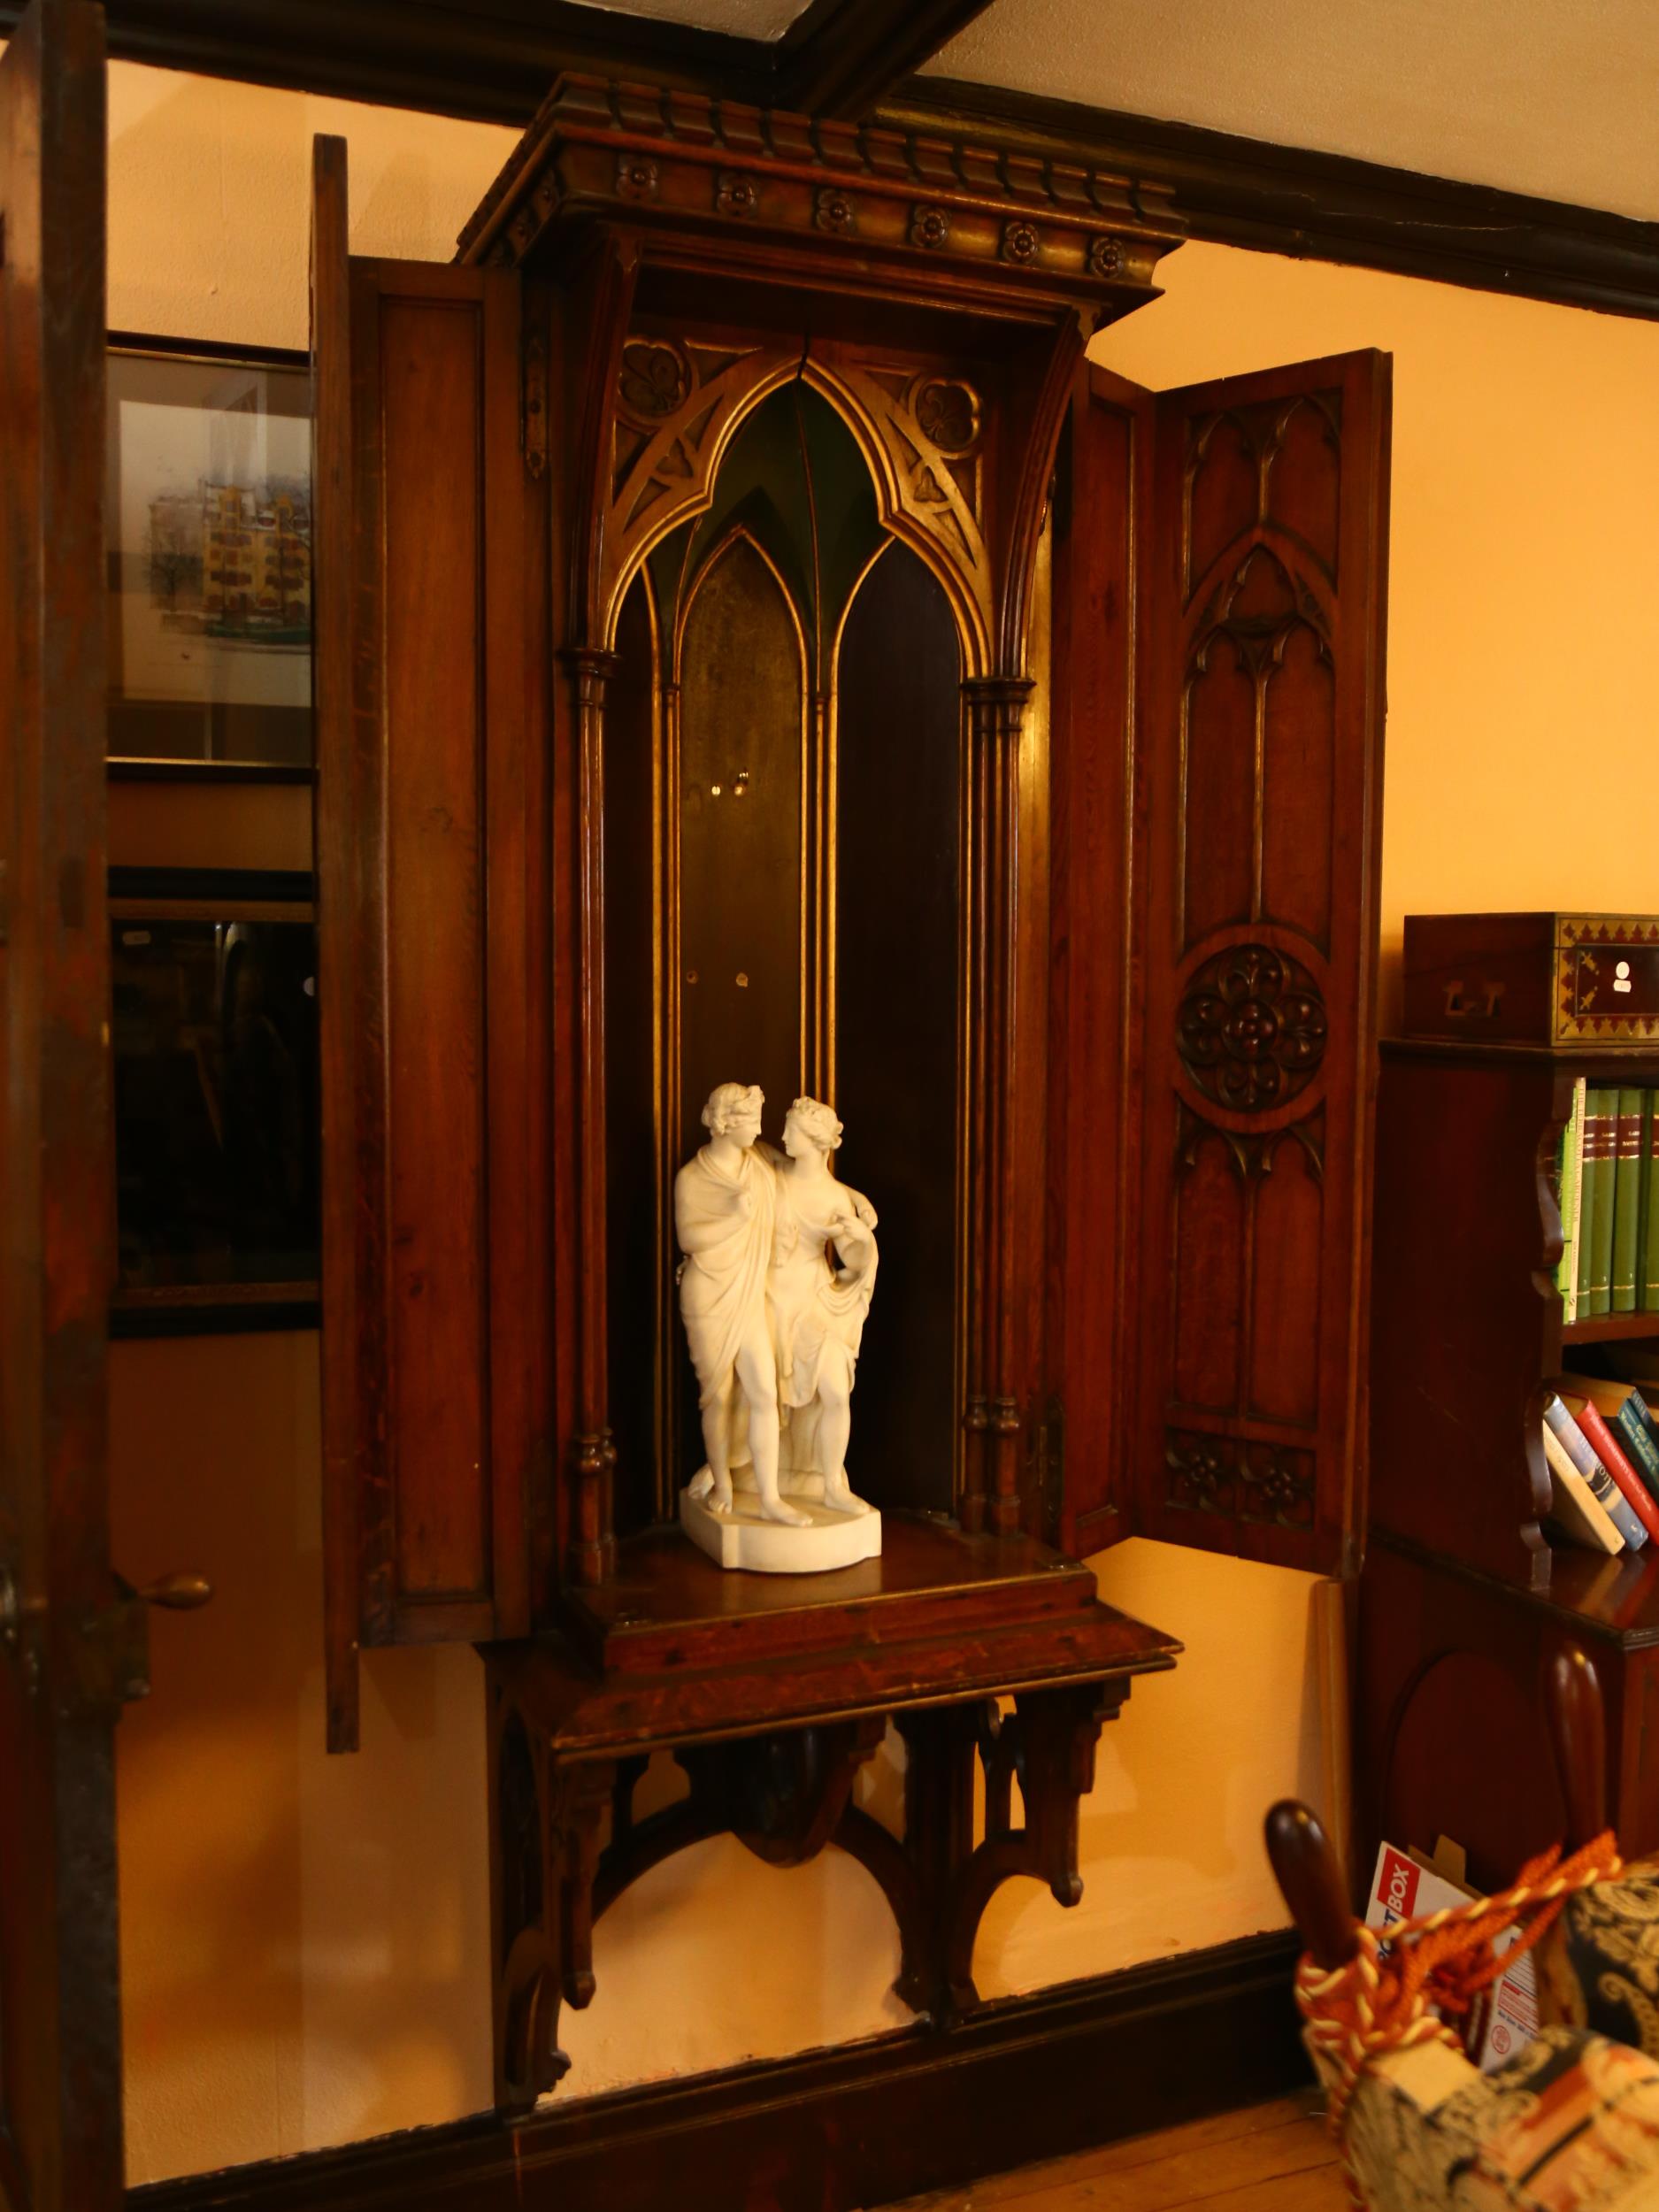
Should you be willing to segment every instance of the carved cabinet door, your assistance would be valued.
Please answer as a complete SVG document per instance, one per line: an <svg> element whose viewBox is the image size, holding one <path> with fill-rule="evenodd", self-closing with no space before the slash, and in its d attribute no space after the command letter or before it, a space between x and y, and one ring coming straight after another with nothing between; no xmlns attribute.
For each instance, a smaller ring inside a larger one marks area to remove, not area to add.
<svg viewBox="0 0 1659 2212"><path fill-rule="evenodd" d="M1139 1527L1148 1535L1323 1572L1352 1571L1362 1518L1382 774L1390 360L1369 350L1158 395L1141 586L1144 621L1141 719L1143 1047L1137 1401L1133 1417Z"/></svg>
<svg viewBox="0 0 1659 2212"><path fill-rule="evenodd" d="M112 2212L123 2189L112 1726L143 1660L131 1603L118 1602L109 1560L105 1329L115 1260L108 1061L109 951L105 902L104 229L105 108L102 10L81 0L35 0L0 58L0 1017L7 1054L0 1148L0 2201L12 2212Z"/></svg>
<svg viewBox="0 0 1659 2212"><path fill-rule="evenodd" d="M1051 1046L1049 1156L1048 1386L1064 1417L1058 1532L1067 1549L1087 1554L1133 1532L1326 1572L1349 1566L1360 1516L1381 783L1390 363L1370 351L1156 395L1094 367L1079 379L1055 495Z"/></svg>

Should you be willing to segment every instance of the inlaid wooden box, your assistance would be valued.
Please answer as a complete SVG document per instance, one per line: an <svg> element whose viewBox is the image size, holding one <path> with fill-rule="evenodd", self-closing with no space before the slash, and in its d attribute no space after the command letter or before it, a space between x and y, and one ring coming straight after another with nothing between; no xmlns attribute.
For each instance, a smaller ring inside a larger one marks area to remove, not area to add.
<svg viewBox="0 0 1659 2212"><path fill-rule="evenodd" d="M1531 1044L1600 1051L1624 1044L1648 1046L1659 1036L1659 916L1532 912L1406 917L1404 927L1404 1024L1407 1035L1486 1043Z"/></svg>

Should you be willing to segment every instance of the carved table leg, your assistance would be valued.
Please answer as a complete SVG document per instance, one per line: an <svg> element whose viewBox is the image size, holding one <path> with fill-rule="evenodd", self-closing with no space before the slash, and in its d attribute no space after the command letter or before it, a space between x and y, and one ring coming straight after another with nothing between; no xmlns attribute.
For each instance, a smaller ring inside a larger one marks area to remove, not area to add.
<svg viewBox="0 0 1659 2212"><path fill-rule="evenodd" d="M492 1919L495 1967L494 2010L495 2095L499 2109L525 2111L564 2077L570 2062L557 2044L560 2000L580 2009L593 1996L592 1930L601 1827L617 1789L617 1762L598 1759L563 1764L553 1759L501 1687L490 1694L489 1775L492 1832Z"/></svg>
<svg viewBox="0 0 1659 2212"><path fill-rule="evenodd" d="M941 2022L949 2016L949 1993L943 1965L948 1909L957 1876L974 1849L974 1766L980 1738L995 1707L978 1701L964 1705L916 1709L895 1716L906 1748L904 1850L918 1891L922 1940L914 1946L907 1941L896 1993L913 2009Z"/></svg>
<svg viewBox="0 0 1659 2212"><path fill-rule="evenodd" d="M974 1943L984 1910L1001 1883L1015 1874L1042 1879L1063 1907L1077 1904L1083 1891L1078 1870L1079 1810L1094 1781L1095 1748L1102 1724L1118 1710L1127 1694L1127 1682L1081 1684L1018 1694L1010 1757L1017 1763L1025 1811L1024 1827L1009 1825L1010 1722L1004 1719L987 1762L987 1806L1001 1814L988 1822L987 1838L954 1868L945 1909L943 1970L952 2011L965 2011L979 2002L972 1971Z"/></svg>

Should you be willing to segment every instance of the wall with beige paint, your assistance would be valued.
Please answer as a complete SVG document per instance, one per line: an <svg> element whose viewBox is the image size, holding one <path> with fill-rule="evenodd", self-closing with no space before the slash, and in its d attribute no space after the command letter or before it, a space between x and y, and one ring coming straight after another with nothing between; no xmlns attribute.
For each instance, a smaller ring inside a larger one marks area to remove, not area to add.
<svg viewBox="0 0 1659 2212"><path fill-rule="evenodd" d="M367 1663L362 1755L331 1763L322 1754L315 1341L290 1336L118 1347L113 1365L118 1555L133 1576L199 1563L220 1587L208 1612L155 1623L155 1693L120 1728L119 1800L130 2170L134 2181L320 2145L473 2110L488 2099L481 1689L470 1652L382 1653ZM1099 357L1155 385L1371 342L1395 352L1396 418L1385 933L1411 907L1659 902L1633 838L1597 850L1536 801L1563 751L1593 737L1601 775L1638 810L1659 801L1639 672L1621 649L1659 586L1659 426L1653 414L1659 329L1366 274L1192 245L1165 264L1169 296L1099 343ZM1067 1915L1032 1885L1010 1885L988 1915L977 1962L987 1994L1018 1991L1281 1924L1256 1839L1261 1808L1283 1790L1325 1794L1309 1578L1135 1541L1098 1562L1105 1595L1186 1639L1178 1671L1142 1685L1102 1740L1097 1787L1084 1813L1085 1900ZM310 134L336 129L351 142L353 250L440 258L512 142L506 132L119 66L111 81L111 325L238 342L303 343ZM595 2005L566 2023L575 2067L562 2095L877 2032L894 2021L895 1940L883 1905L860 1871L834 1855L781 1875L717 1842L657 1869L603 1924ZM121 818L122 858L172 858L155 811ZM885 1765L866 1786L890 1801L897 1777Z"/></svg>

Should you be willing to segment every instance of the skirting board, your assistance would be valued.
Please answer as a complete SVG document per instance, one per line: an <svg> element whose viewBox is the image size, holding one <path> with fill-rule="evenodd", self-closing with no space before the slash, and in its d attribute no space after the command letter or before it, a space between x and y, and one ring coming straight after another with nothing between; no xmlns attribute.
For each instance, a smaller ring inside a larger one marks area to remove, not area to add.
<svg viewBox="0 0 1659 2212"><path fill-rule="evenodd" d="M348 2147L129 2190L127 2212L852 2212L1279 2095L1310 2078L1290 1990L1298 1941L1287 1932L1262 1936L990 2005L947 2033L919 2028L864 2042L547 2107L515 2130L488 2116Z"/></svg>

